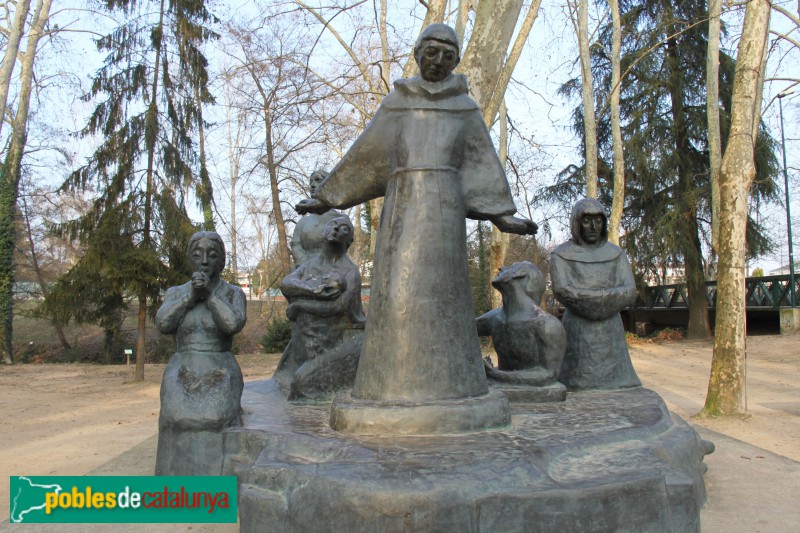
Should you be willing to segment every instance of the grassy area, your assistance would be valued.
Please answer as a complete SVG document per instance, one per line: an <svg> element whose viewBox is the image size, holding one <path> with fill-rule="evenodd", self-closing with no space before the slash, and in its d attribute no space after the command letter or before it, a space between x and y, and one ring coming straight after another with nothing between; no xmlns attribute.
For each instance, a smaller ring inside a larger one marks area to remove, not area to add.
<svg viewBox="0 0 800 533"><path fill-rule="evenodd" d="M55 330L47 320L29 317L27 312L33 309L37 302L31 301L17 301L15 305L13 333L16 361L40 363L57 362L78 362L125 363L124 348L135 348L137 324L135 305L130 309L123 323L121 345L112 356L111 361L106 361L103 346L104 337L102 329L96 326L70 324L65 329L65 335L73 349L65 352L59 341ZM235 337L233 351L242 354L263 352L260 342L265 333L267 323L275 318L285 318L285 302L271 302L249 301L247 306L248 320L244 329ZM171 338L158 333L153 323L148 321L148 362L164 362L174 351L174 344Z"/></svg>

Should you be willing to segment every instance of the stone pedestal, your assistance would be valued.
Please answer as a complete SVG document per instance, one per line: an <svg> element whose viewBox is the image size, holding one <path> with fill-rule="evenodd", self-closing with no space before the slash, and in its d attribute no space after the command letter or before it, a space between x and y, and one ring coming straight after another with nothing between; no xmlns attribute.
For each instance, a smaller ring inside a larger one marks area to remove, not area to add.
<svg viewBox="0 0 800 533"><path fill-rule="evenodd" d="M352 398L349 392L336 397L331 408L330 425L334 430L348 433L366 435L414 435L464 433L506 427L511 422L511 408L505 396L501 391L491 391L483 396L454 400L436 400L424 402L399 402L375 401Z"/></svg>
<svg viewBox="0 0 800 533"><path fill-rule="evenodd" d="M498 390L504 394L512 403L531 403L562 402L566 400L567 396L567 392L566 388L562 383L558 382L549 385L536 387L523 385L515 385L490 382L490 390Z"/></svg>
<svg viewBox="0 0 800 533"><path fill-rule="evenodd" d="M681 419L670 414L658 394L638 387L626 390L570 393L565 402L521 403L512 401L512 423L505 429L456 435L375 436L340 433L330 428L328 405L289 405L271 380L248 384L242 399L244 411L243 426L224 432L225 462L222 473L238 475L241 532L271 531L392 532L410 531L509 532L583 532L654 531L699 532L699 510L705 500L703 456L714 448Z"/></svg>
<svg viewBox="0 0 800 533"><path fill-rule="evenodd" d="M782 307L779 312L780 320L780 334L788 334L795 333L800 331L800 308Z"/></svg>
<svg viewBox="0 0 800 533"><path fill-rule="evenodd" d="M222 433L225 428L240 425L240 400L244 386L242 373L238 363L231 352L178 352L171 358L164 371L160 394L161 402L155 474L172 476L191 475L220 475L223 461Z"/></svg>

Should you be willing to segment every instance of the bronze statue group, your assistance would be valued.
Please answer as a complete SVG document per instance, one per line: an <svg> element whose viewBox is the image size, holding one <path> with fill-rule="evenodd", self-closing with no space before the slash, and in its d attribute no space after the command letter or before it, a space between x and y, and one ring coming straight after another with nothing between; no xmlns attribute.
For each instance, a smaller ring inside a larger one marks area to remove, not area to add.
<svg viewBox="0 0 800 533"><path fill-rule="evenodd" d="M353 401L409 405L452 402L486 396L491 388L536 390L558 387L574 390L627 388L641 385L630 361L619 311L633 302L636 292L629 262L620 248L608 241L607 220L602 204L590 198L577 202L570 217L571 239L554 250L551 264L552 292L566 309L561 322L540 307L546 276L532 263L521 262L502 269L491 284L503 294L503 306L475 319L473 314L466 248L466 218L491 221L503 232L535 234L535 223L517 216L507 179L476 103L469 97L466 77L452 72L459 62L460 44L453 29L437 23L424 29L413 50L421 75L397 81L370 124L329 174L317 171L310 178L311 197L295 207L304 216L296 226L291 246L296 268L279 285L288 302L287 315L292 323L292 336L274 377L291 402L330 401L334 394L347 389ZM157 475L219 474L221 430L239 424L243 376L230 350L232 337L246 322L243 290L220 279L226 253L219 234L202 232L191 238L187 254L195 272L188 283L168 290L155 322L162 333L175 335L177 351L168 364L162 381ZM346 253L353 240L353 223L339 211L377 197L385 197L375 255L368 318L362 309L360 272ZM478 335L491 336L497 355L498 367L483 361Z"/></svg>

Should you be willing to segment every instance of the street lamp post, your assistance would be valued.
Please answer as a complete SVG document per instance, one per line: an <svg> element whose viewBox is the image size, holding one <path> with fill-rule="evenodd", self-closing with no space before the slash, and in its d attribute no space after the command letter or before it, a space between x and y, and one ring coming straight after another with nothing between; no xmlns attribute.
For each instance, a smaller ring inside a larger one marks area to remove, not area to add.
<svg viewBox="0 0 800 533"><path fill-rule="evenodd" d="M788 234L788 246L790 273L790 303L792 308L796 307L795 281L794 260L793 254L792 231L790 204L788 176L787 168L785 142L783 114L782 107L782 100L784 97L794 93L795 90L781 92L777 96L779 103L779 108L781 128L781 138L783 161L783 168L785 184L786 206L786 210Z"/></svg>

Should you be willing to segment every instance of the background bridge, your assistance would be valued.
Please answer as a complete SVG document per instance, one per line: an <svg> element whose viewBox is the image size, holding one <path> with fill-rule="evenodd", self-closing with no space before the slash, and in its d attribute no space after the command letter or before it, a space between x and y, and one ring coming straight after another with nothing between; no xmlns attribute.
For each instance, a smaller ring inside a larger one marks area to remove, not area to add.
<svg viewBox="0 0 800 533"><path fill-rule="evenodd" d="M748 332L777 333L781 331L781 311L791 307L790 296L790 275L783 275L745 278L747 324ZM623 311L623 318L629 331L636 331L636 322L649 324L653 327L679 326L684 327L688 324L688 295L685 283L647 287L634 306ZM709 319L713 328L715 319L717 290L716 281L708 281L706 285L706 297L709 309ZM794 276L795 292L800 298L800 276Z"/></svg>

